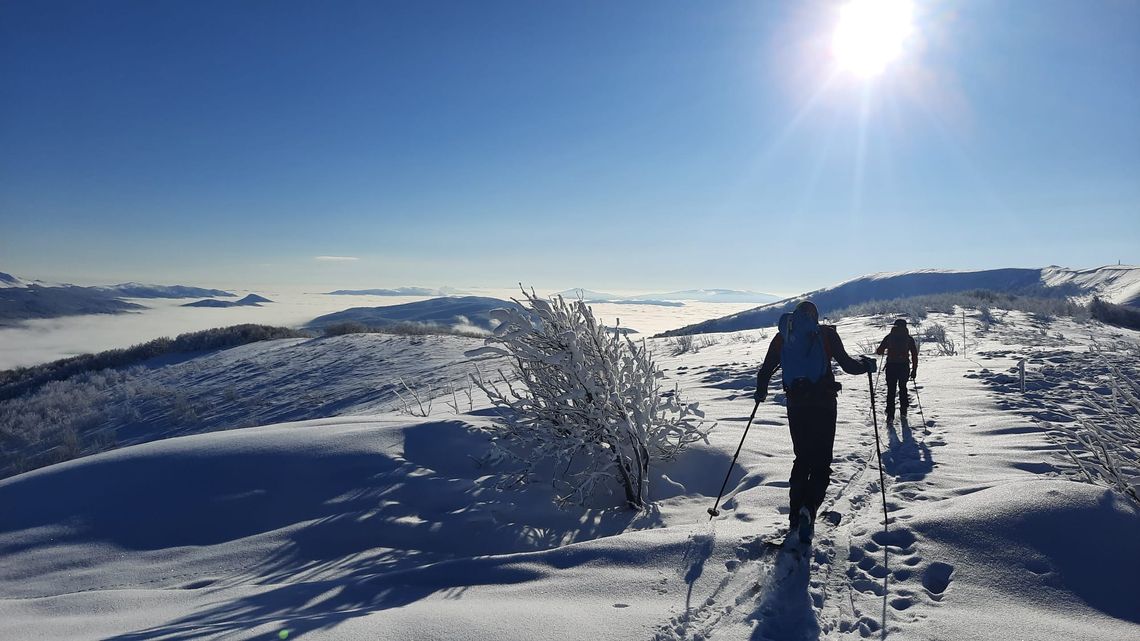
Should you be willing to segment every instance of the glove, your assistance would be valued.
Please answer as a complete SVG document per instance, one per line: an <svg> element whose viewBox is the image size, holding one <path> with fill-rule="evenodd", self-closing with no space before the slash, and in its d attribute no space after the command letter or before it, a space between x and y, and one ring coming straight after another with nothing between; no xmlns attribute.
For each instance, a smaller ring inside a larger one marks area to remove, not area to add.
<svg viewBox="0 0 1140 641"><path fill-rule="evenodd" d="M865 367L868 373L873 373L877 371L877 364L875 360L867 356L862 356L861 361Z"/></svg>
<svg viewBox="0 0 1140 641"><path fill-rule="evenodd" d="M910 379L915 381L917 373L917 369L912 369L910 373Z"/></svg>
<svg viewBox="0 0 1140 641"><path fill-rule="evenodd" d="M758 387L754 393L753 397L756 403L761 403L766 399L767 389L763 387Z"/></svg>

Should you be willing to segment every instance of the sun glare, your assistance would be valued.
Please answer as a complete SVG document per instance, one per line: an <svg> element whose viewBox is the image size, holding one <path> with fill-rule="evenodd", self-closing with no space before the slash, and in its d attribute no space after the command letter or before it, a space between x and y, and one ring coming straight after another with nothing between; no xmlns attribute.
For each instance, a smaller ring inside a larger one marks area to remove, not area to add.
<svg viewBox="0 0 1140 641"><path fill-rule="evenodd" d="M844 68L861 77L868 78L882 73L888 65L902 54L909 37L914 30L912 3L908 0L852 0L840 9L839 21L832 40L832 51L838 63Z"/></svg>

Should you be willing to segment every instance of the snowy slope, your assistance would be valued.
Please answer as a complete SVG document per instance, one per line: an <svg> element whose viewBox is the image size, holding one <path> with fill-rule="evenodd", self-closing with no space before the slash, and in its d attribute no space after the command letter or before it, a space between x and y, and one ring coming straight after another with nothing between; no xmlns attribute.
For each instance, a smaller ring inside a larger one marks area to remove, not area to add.
<svg viewBox="0 0 1140 641"><path fill-rule="evenodd" d="M75 430L84 453L178 436L282 422L401 409L409 390L439 393L454 387L467 403L468 376L474 369L462 353L482 344L476 339L451 336L400 337L376 334L359 334L315 339L288 339L252 344L194 357L179 355L163 357L119 373L75 377L52 384L0 406L0 433L37 430L41 437L21 446L0 440L0 478L56 460L60 434Z"/></svg>
<svg viewBox="0 0 1140 641"><path fill-rule="evenodd" d="M1140 306L1140 267L1117 265L1083 270L1074 270L1053 266L1042 269L1042 280L1045 285L1052 287L1075 286L1090 292L1085 298L1090 298L1094 294L1111 303L1134 306Z"/></svg>
<svg viewBox="0 0 1140 641"><path fill-rule="evenodd" d="M6 273L0 272L0 288L21 287L25 287L26 283L22 279Z"/></svg>
<svg viewBox="0 0 1140 641"><path fill-rule="evenodd" d="M448 296L396 305L373 307L356 307L318 317L309 323L308 327L319 328L346 322L360 323L372 327L379 327L403 322L428 324L446 327L493 329L490 310L516 305L516 303L495 298L474 296Z"/></svg>
<svg viewBox="0 0 1140 641"><path fill-rule="evenodd" d="M1120 494L1088 482L1065 448L1084 458L1092 453L1061 437L1066 414L1085 415L1110 361L1135 372L1140 338L1133 332L1061 321L1046 325L1015 312L986 329L971 318L966 356L937 356L925 344L920 372L922 412L912 409L911 424L880 427L890 522L885 533L866 378L842 375L836 454L826 508L841 517L821 521L814 548L804 562L762 544L780 531L791 457L780 393L761 406L730 479L718 520L706 517L747 419L755 370L770 337L758 330L727 335L696 353L659 357L669 380L678 382L720 424L709 440L659 471L650 488L657 508L641 515L614 508L554 508L544 483L515 489L499 485L504 470L475 463L487 443L478 430L491 420L485 406L446 408L439 397L428 418L375 407L371 414L184 436L126 448L0 480L0 638L79 639L723 639L857 639L883 636L904 639L1126 639L1140 635L1133 587L1140 570L1140 510ZM296 342L244 346L242 355L179 372L180 380L243 376L286 398L320 390L340 359L364 344L340 336L316 377L289 377L307 367ZM354 367L376 360L374 374L427 375L440 364L387 360L386 351L416 351L404 337L373 349L332 378L347 384ZM865 319L847 319L838 328L852 353L887 331ZM1028 358L1028 394L1011 390L1009 372L1021 358ZM226 372L244 359L260 361L262 372ZM308 343L308 358L319 358L319 343Z"/></svg>
<svg viewBox="0 0 1140 641"><path fill-rule="evenodd" d="M865 302L979 289L995 291L1016 291L1039 286L1070 288L1077 297L1087 300L1095 294L1110 302L1122 304L1134 304L1140 292L1140 267L1109 266L1090 270L1074 271L1056 267L1041 269L1021 269L1017 268L975 271L938 270L934 269L878 273L852 279L831 287L810 292L742 312L669 331L661 335L677 335L712 332L724 332L772 326L801 299L810 298L823 313Z"/></svg>

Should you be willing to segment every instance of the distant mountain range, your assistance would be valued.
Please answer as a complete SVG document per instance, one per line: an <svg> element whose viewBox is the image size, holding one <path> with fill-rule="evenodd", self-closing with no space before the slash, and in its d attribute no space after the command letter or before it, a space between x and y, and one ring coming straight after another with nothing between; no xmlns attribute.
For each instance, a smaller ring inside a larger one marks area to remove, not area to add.
<svg viewBox="0 0 1140 641"><path fill-rule="evenodd" d="M765 293L743 290L717 289L696 289L628 296L617 295L580 288L574 288L557 293L565 298L582 299L589 302L659 304L674 306L679 302L687 301L717 303L768 303L780 300L779 296Z"/></svg>
<svg viewBox="0 0 1140 641"><path fill-rule="evenodd" d="M125 283L116 285L95 287L98 289L114 293L115 295L130 298L169 298L173 299L186 298L217 297L233 297L237 294L217 289L210 289L179 285L168 286L160 285L151 285L136 283Z"/></svg>
<svg viewBox="0 0 1140 641"><path fill-rule="evenodd" d="M113 314L145 309L143 305L127 302L96 289L81 287L43 287L36 285L0 288L0 326L16 324L24 320L53 318L66 316L90 314Z"/></svg>
<svg viewBox="0 0 1140 641"><path fill-rule="evenodd" d="M198 307L221 308L248 306L259 306L263 303L272 303L273 301L255 294L250 294L237 301L226 301L211 299L206 299L184 304L183 307Z"/></svg>
<svg viewBox="0 0 1140 641"><path fill-rule="evenodd" d="M143 305L122 300L126 298L184 298L226 296L231 297L236 295L222 290L175 285L152 285L132 283L104 286L80 286L28 280L0 271L0 325L14 324L25 320L51 318L88 314L113 314L145 309Z"/></svg>
<svg viewBox="0 0 1140 641"><path fill-rule="evenodd" d="M831 287L809 292L727 316L665 332L661 336L737 331L775 325L781 315L791 310L798 301L807 298L814 302L822 315L864 302L983 289L998 292L1014 292L1043 288L1059 288L1058 293L1085 301L1096 295L1112 303L1134 306L1140 304L1140 267L1115 265L1085 270L1074 270L1054 266L1032 269L1013 268L976 271L962 271L927 269L907 272L877 273L853 279Z"/></svg>
<svg viewBox="0 0 1140 641"><path fill-rule="evenodd" d="M455 296L463 293L448 287L444 287L439 289L433 289L421 287L400 287L391 289L370 289L348 290L338 290L324 293L327 295L360 295L383 296Z"/></svg>

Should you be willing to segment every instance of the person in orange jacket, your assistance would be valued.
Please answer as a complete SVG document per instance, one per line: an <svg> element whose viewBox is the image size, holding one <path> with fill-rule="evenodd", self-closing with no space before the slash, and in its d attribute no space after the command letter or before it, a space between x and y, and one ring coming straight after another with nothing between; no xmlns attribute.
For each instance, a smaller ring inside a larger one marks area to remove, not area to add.
<svg viewBox="0 0 1140 641"><path fill-rule="evenodd" d="M912 380L916 378L918 363L918 349L915 341L908 331L906 320L900 318L895 321L891 331L881 342L876 351L877 355L887 354L884 370L887 380L886 420L890 424L894 419L896 390L899 398L900 419L906 420L909 399L906 385L908 370L908 355L910 360L909 377Z"/></svg>

